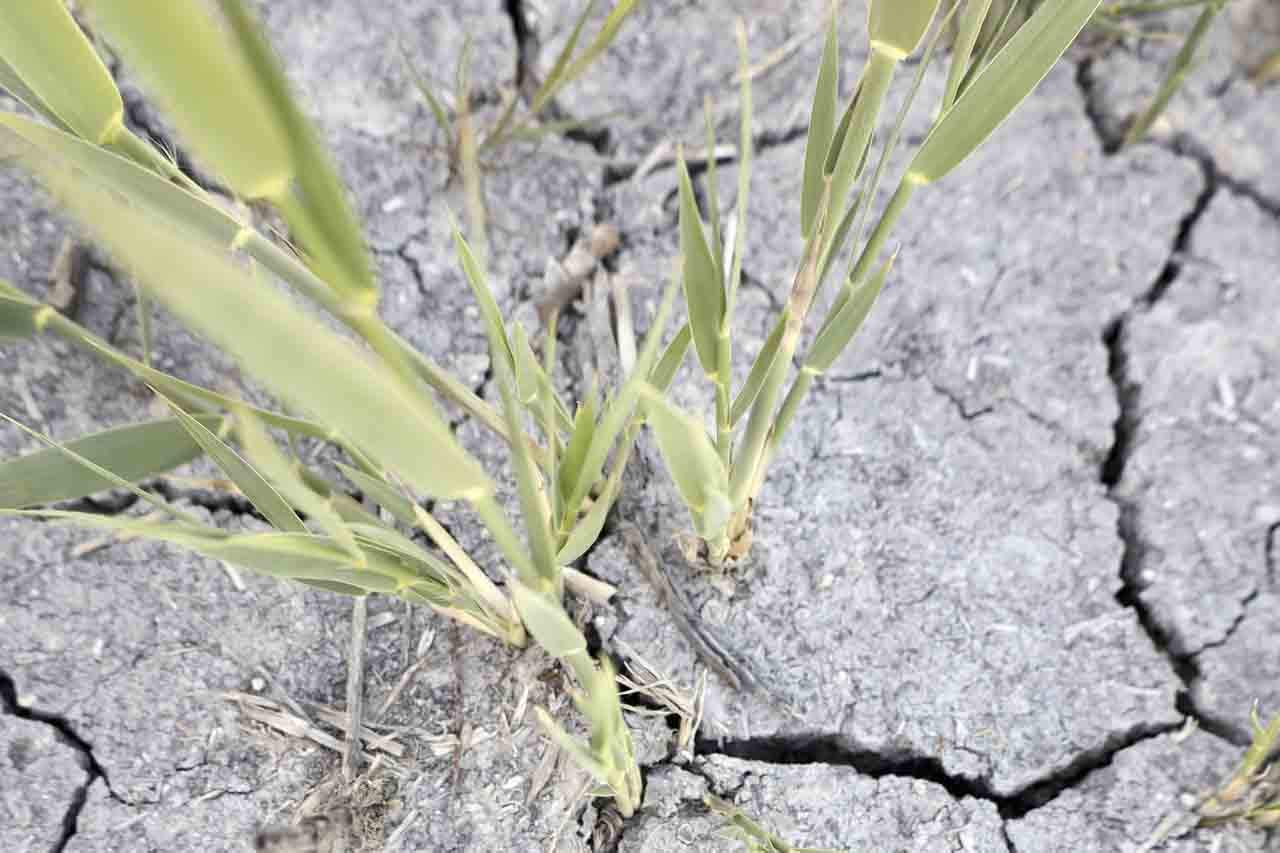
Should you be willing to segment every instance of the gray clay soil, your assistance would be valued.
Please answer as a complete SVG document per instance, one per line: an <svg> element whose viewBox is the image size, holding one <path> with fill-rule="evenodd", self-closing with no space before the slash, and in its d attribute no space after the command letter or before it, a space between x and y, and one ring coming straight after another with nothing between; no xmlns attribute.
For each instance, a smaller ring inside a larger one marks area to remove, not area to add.
<svg viewBox="0 0 1280 853"><path fill-rule="evenodd" d="M653 447L642 441L614 522L580 567L620 588L614 601L578 614L622 663L636 655L686 686L704 667L623 548L620 525L638 524L702 624L763 686L742 692L710 675L705 724L689 761L661 716L632 717L646 781L644 808L628 822L579 797L581 776L553 765L529 709L540 704L571 720L556 667L538 651L513 653L399 601L371 600L367 705L378 710L410 667L405 689L369 725L395 736L376 769L340 807L323 795L339 760L329 747L251 722L231 691L299 710L320 725L343 706L349 602L273 580L241 575L164 545L93 543L93 535L47 524L0 520L0 851L245 852L263 828L297 826L296 835L347 835L353 849L401 851L665 851L742 849L701 804L705 793L724 798L792 843L860 851L1280 851L1275 834L1186 829L1186 807L1230 770L1247 740L1250 705L1280 712L1280 171L1280 85L1257 91L1240 73L1241 20L1224 16L1210 35L1207 56L1144 146L1112 152L1124 118L1154 90L1171 49L1156 43L1069 54L1010 123L942 187L919 196L900 227L901 258L867 327L802 409L756 510L755 551L736 575L716 579L691 571L675 545L687 522ZM733 20L748 13L753 55L795 47L758 80L759 132L736 366L744 371L794 270L805 109L819 47L811 17L786 0L650 0L590 76L559 99L569 115L613 114L593 131L503 152L486 178L494 279L504 310L530 318L546 263L601 221L622 231L612 272L628 281L639 323L646 325L677 241L672 168L635 173L655 146L674 138L698 145L703 97L711 96L726 140L735 128ZM448 79L465 31L471 35L481 121L515 75L544 71L579 0L262 1L263 20L356 197L382 277L384 313L400 332L484 393L487 364L481 328L450 250L447 206L460 207L441 137L395 54L396 37L435 79ZM0 408L62 438L148 415L146 389L53 340L0 349ZM28 180L0 171L1 276L40 296L67 225ZM82 283L76 318L122 347L137 348L130 290L97 258ZM244 386L235 367L161 315L158 365L214 387ZM256 525L244 505L175 480L156 485L226 526ZM565 328L566 375L575 383L594 357L581 314ZM135 125L160 136L168 132L118 66ZM476 526L444 508L463 542L492 557ZM688 367L673 392L684 403L708 399ZM464 422L458 432L474 450L502 464L480 432ZM0 456L30 450L28 438L2 430ZM721 164L722 204L733 204L733 158ZM86 504L103 512L136 512L118 496ZM841 32L854 45L861 20L851 13ZM843 78L851 81L862 57L847 50ZM333 839L296 850L337 850Z"/></svg>

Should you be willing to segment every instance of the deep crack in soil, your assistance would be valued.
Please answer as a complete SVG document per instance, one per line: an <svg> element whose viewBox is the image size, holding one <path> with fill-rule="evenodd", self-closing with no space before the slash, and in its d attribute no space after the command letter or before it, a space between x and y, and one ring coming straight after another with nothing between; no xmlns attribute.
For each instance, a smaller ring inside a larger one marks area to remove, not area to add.
<svg viewBox="0 0 1280 853"><path fill-rule="evenodd" d="M864 749L849 745L843 737L831 735L811 735L776 736L736 740L699 739L696 754L719 755L764 763L783 765L816 764L851 767L860 774L875 779L890 777L908 778L937 784L958 800L967 797L993 803L1003 820L1017 819L1050 802L1063 792L1079 784L1095 772L1110 766L1117 754L1148 739L1176 730L1179 726L1139 724L1128 731L1113 734L1099 747L1081 752L1071 762L1010 794L999 793L987 780L948 772L936 756L918 754L905 749L891 750Z"/></svg>
<svg viewBox="0 0 1280 853"><path fill-rule="evenodd" d="M1180 682L1176 703L1179 712L1194 719L1207 731L1230 742L1245 746L1247 738L1233 726L1196 706L1191 691L1201 675L1196 655L1179 652L1175 629L1161 622L1142 595L1145 585L1143 575L1146 547L1138 531L1141 504L1123 495L1120 488L1141 417L1141 387L1129 374L1126 341L1128 324L1134 316L1147 312L1162 299L1181 274L1193 232L1220 187L1219 175L1211 162L1178 152L1193 160L1201 170L1203 185L1190 210L1181 220L1166 261L1150 286L1107 324L1102 335L1102 343L1107 352L1108 374L1115 390L1119 412L1114 427L1114 442L1101 466L1099 478L1119 512L1117 531L1123 546L1120 570L1122 585L1115 598L1120 605L1133 611L1141 627L1157 650L1164 656Z"/></svg>
<svg viewBox="0 0 1280 853"><path fill-rule="evenodd" d="M76 752L80 763L85 772L84 782L76 788L64 814L60 836L50 853L61 853L77 831L79 816L87 800L89 789L100 779L110 792L110 784L106 772L96 759L90 744L76 732L70 722L60 715L25 706L20 703L15 682L8 673L0 668L0 711L21 719L48 725L55 730L58 740Z"/></svg>

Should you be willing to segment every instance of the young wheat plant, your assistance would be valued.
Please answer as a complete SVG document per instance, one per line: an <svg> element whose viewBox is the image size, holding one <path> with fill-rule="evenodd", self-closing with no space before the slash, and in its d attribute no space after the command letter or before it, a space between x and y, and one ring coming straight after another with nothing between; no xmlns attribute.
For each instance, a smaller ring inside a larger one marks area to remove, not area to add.
<svg viewBox="0 0 1280 853"><path fill-rule="evenodd" d="M554 387L555 323L552 317L540 363L523 328L503 322L482 265L456 230L457 255L483 316L502 405L495 409L393 333L378 316L379 289L359 224L323 149L288 89L282 71L242 0L96 1L83 4L92 21L140 74L193 150L238 197L272 206L285 220L298 255L231 215L169 160L124 127L121 94L62 0L31 0L20 14L0 14L0 83L41 119L0 112L0 146L38 179L136 279L141 290L231 355L289 407L308 416L295 417L182 381L130 356L8 283L0 282L0 339L53 333L134 374L168 404L173 417L96 433L0 464L0 512L68 521L175 544L243 568L348 595L389 594L419 603L516 647L532 638L571 669L578 684L572 695L587 724L589 740L579 742L541 711L548 734L585 768L627 816L638 806L641 781L612 666L589 656L586 639L563 608L564 567L581 556L600 534L641 422L642 389L669 384L688 344L684 336L659 349L678 287L672 281L628 378L609 395L591 395L572 413ZM269 532L232 533L212 527L135 484L203 455L213 460L272 528ZM450 431L432 391L479 420L510 447L524 537L508 519L490 476ZM497 584L422 505L421 498L465 501L492 536L504 561ZM157 521L37 508L111 488L126 488L161 512ZM343 483L332 481L291 452L296 440L328 442L341 451ZM347 327L344 335L300 304L299 294ZM347 496L351 486L382 509L374 512ZM555 78L561 85L578 72L573 65ZM272 433L288 436L288 453ZM423 533L431 548L410 538Z"/></svg>
<svg viewBox="0 0 1280 853"><path fill-rule="evenodd" d="M751 545L751 509L790 422L813 384L846 348L874 304L893 262L879 259L889 235L914 192L938 181L964 161L1012 112L1048 72L1092 16L1101 0L1067 0L1043 4L995 50L974 51L991 7L989 0L970 0L952 7L926 44L912 89L884 142L874 170L870 153L889 87L899 66L920 48L939 13L940 0L870 0L867 31L870 56L846 109L838 114L838 47L834 20L829 28L812 106L803 167L800 230L806 244L784 306L740 389L732 388L733 315L741 274L750 166L750 101L744 89L735 238L727 253L722 241L714 164L707 174L709 228L700 215L687 168L679 162L679 228L688 324L699 364L715 388L714 436L708 434L700 419L676 408L659 393L650 395L650 419L659 447L713 566L742 557ZM930 129L865 241L862 230L884 171L940 34L954 16L957 26L946 91ZM835 259L850 242L854 262L806 350L800 350L806 324ZM1010 18L1006 12L985 44L997 45Z"/></svg>

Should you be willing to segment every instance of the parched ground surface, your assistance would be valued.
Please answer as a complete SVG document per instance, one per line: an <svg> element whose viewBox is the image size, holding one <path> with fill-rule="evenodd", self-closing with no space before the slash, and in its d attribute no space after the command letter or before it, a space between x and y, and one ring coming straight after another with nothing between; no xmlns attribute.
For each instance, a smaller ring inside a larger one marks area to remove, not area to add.
<svg viewBox="0 0 1280 853"><path fill-rule="evenodd" d="M516 654L400 602L372 600L367 695L377 765L352 796L332 795L337 756L324 740L255 723L246 709L274 710L339 740L350 603L225 568L165 546L112 542L52 525L0 520L0 849L10 851L235 851L261 849L334 850L331 840L290 848L275 827L320 840L350 822L368 850L655 851L741 849L702 801L714 793L793 844L859 850L959 851L1277 850L1280 839L1242 830L1188 831L1187 805L1231 770L1248 738L1248 709L1280 710L1280 193L1280 87L1256 90L1241 71L1242 19L1223 18L1210 35L1208 53L1147 144L1113 154L1125 118L1154 91L1172 49L1152 42L1069 56L995 139L941 187L918 196L899 228L900 260L867 327L802 408L756 510L755 551L735 575L715 578L691 569L676 544L688 521L652 447L643 442L615 519L580 568L619 587L617 598L578 613L624 667L642 659L687 686L707 668L623 546L623 526L637 525L705 631L759 686L740 690L710 674L705 722L690 762L661 716L632 717L647 783L643 810L627 822L580 798L583 779L546 748L530 709L541 704L571 721L559 671L537 651ZM646 326L676 246L673 169L653 151L672 139L699 147L704 96L725 140L736 136L734 20L748 12L753 58L773 60L755 81L759 123L735 366L744 372L789 284L799 250L797 202L806 102L820 45L814 18L779 0L692 3L652 0L588 79L558 99L567 116L611 115L591 130L497 153L486 180L491 265L502 308L531 324L545 264L601 221L617 225L623 241L609 268L630 285L638 326ZM492 121L503 86L546 70L579 3L560 0L350 3L261 3L265 22L352 188L383 278L383 310L395 328L483 393L488 373L483 334L450 251L448 208L462 209L442 138L398 57L396 39L434 81L450 80L464 30L471 35L478 121ZM153 406L144 389L56 340L0 348L0 408L61 438L144 417ZM23 177L0 171L1 275L40 296L67 226ZM104 259L95 259L81 283L76 319L121 347L138 347L131 294ZM160 316L157 361L165 369L218 388L243 384L235 367ZM153 486L227 526L256 524L243 503L201 489L197 467ZM565 328L565 375L576 384L594 358L589 322L576 308ZM167 139L164 121L141 102L125 68L117 68L137 126ZM734 153L719 165L724 216L736 201ZM690 405L709 398L689 367L674 392ZM442 509L467 544L489 547L462 515ZM4 457L32 448L25 436L0 431ZM103 512L140 512L127 499L83 504ZM840 29L845 45L857 45L861 21L852 13ZM495 455L470 423L458 431L478 452ZM842 60L846 89L862 58L849 46Z"/></svg>

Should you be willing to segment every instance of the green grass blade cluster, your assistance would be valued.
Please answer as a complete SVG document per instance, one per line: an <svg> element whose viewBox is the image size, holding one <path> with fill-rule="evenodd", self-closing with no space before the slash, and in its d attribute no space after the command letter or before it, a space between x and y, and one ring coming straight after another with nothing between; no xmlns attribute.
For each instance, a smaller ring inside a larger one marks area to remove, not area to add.
<svg viewBox="0 0 1280 853"><path fill-rule="evenodd" d="M0 462L0 512L45 516L170 543L254 571L349 595L397 594L517 647L531 637L574 675L570 696L589 733L583 741L539 709L541 726L629 816L640 806L641 779L611 662L594 659L563 603L565 566L584 555L602 532L640 430L647 422L712 563L741 558L750 544L751 511L782 438L811 386L845 352L887 283L894 261L879 256L915 188L938 181L971 155L1043 78L1098 6L1099 0L1046 2L1004 41L1005 16L993 26L990 0L950 4L960 28L937 118L865 240L863 226L942 27L938 0L870 0L866 66L843 105L834 19L823 45L802 169L799 227L806 243L781 311L739 388L733 383L733 317L745 251L752 150L751 79L744 26L739 26L741 97L737 213L722 222L716 162L706 164L706 210L701 211L683 155L676 164L680 259L637 353L627 311L619 311L620 358L629 368L620 383L567 402L556 388L556 315L541 338L505 319L486 270L481 151L525 131L603 53L639 4L620 0L581 49L597 0L588 2L549 73L533 93L512 93L495 125L482 134L470 113L467 49L458 65L453 117L425 79L415 79L438 125L456 137L471 232L454 232L456 256L480 313L501 406L492 406L390 331L377 314L378 288L361 226L326 154L243 0L88 0L86 10L162 104L203 165L243 199L267 202L282 216L298 255L224 210L168 158L124 129L120 92L75 21L58 0L31 0L29 14L0 16L0 82L40 119L0 112L0 148L46 187L152 298L228 354L287 407L288 415L183 381L121 351L6 283L0 282L0 341L52 333L145 381L169 406L173 417L110 429ZM204 455L267 521L266 530L226 531L203 522L138 485ZM491 476L449 429L439 398L472 416L506 444L516 485L514 522ZM482 568L424 506L424 497L460 501L485 526L503 557L497 565ZM111 488L128 488L166 515L162 520L94 516L47 507ZM691 349L716 391L714 420L678 409L665 394ZM888 136L878 133L896 70L925 43L919 74ZM822 283L847 243L854 262L831 306L808 333ZM331 444L340 455L340 479L305 464L295 442ZM677 295L683 293L689 320L665 340ZM706 144L715 151L715 128L707 104ZM527 94L528 114L517 121L516 102ZM291 358L279 359L280 340L291 341ZM775 841L756 826L758 843Z"/></svg>
<svg viewBox="0 0 1280 853"><path fill-rule="evenodd" d="M938 0L872 0L868 7L867 62L844 109L839 113L838 44L833 21L828 30L814 88L801 177L800 226L806 246L785 302L739 389L730 387L732 301L714 247L718 245L718 210L708 212L713 233L708 235L684 163L677 165L682 275L692 341L703 371L716 385L715 438L710 437L699 419L655 398L648 403L656 441L712 564L742 556L749 546L751 509L785 432L817 377L828 370L848 347L887 282L893 259L879 262L885 244L916 188L939 181L974 153L1046 75L1096 10L1101 0L1071 0L1043 4L1005 40L1003 30L1011 18L990 21L991 0L955 2L940 16ZM936 118L864 241L863 227L941 33L956 15L959 29ZM924 45L920 67L872 170L867 169L887 95L899 65ZM817 294L835 259L849 243L856 260L806 348L801 346ZM740 217L744 212L750 162L746 155L740 165ZM714 207L717 196L715 170L707 169L707 201ZM743 116L749 115L749 74L743 70ZM733 281L742 254L735 244ZM797 356L800 366L783 394ZM750 133L744 126L744 156ZM746 230L735 221L735 236ZM988 46L1000 44L991 57Z"/></svg>

